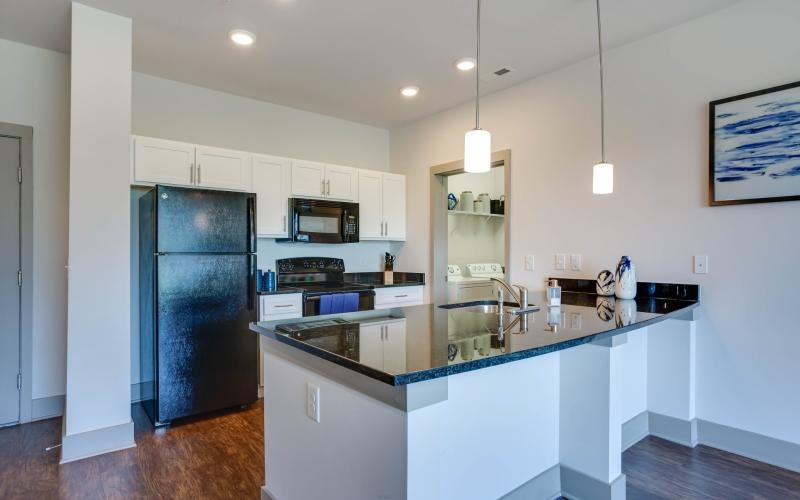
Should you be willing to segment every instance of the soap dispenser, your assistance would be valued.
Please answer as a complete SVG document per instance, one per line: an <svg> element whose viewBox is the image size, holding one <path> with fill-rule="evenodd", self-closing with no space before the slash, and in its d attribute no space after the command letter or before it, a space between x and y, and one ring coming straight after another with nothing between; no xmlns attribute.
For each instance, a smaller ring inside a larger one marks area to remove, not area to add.
<svg viewBox="0 0 800 500"><path fill-rule="evenodd" d="M558 284L558 280L554 279L550 279L547 283L547 295L548 307L557 307L561 305L561 288Z"/></svg>

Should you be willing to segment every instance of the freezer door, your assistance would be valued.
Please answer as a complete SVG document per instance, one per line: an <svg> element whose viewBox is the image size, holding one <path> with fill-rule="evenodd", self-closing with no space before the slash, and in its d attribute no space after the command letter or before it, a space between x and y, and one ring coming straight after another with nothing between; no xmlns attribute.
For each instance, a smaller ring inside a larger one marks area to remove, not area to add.
<svg viewBox="0 0 800 500"><path fill-rule="evenodd" d="M255 255L172 255L157 256L157 390L158 422L163 423L182 417L254 402L257 398L258 383L257 360L257 334L249 330L249 323L256 320L255 289Z"/></svg>
<svg viewBox="0 0 800 500"><path fill-rule="evenodd" d="M161 253L244 253L255 252L255 195L246 193L158 186L156 196L157 204L157 251Z"/></svg>

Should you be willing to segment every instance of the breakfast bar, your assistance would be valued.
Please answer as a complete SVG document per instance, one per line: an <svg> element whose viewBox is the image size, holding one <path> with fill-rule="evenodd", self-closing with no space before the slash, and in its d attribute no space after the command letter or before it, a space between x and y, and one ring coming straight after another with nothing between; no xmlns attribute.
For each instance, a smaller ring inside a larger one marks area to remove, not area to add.
<svg viewBox="0 0 800 500"><path fill-rule="evenodd" d="M540 310L529 314L514 314L519 306L488 299L456 304L415 306L253 324L251 328L259 334L264 363L265 449L266 482L261 497L282 500L313 498L372 499L422 499L551 498L558 493L583 498L625 498L625 478L620 469L621 454L626 443L640 418L627 423L630 405L622 400L635 400L636 384L647 384L650 390L641 403L647 412L682 423L694 419L694 329L696 309L700 302L698 286L640 283L636 300L596 296L584 282L567 280L560 307L546 307L544 294L528 298ZM661 354L652 363L643 362L655 351Z"/></svg>

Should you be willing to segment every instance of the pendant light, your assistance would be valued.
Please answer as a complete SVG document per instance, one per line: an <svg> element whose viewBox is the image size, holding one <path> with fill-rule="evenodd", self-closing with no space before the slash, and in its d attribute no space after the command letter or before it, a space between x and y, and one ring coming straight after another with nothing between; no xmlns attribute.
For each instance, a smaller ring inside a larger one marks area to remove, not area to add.
<svg viewBox="0 0 800 500"><path fill-rule="evenodd" d="M476 87L475 110L475 128L469 131L465 135L464 166L465 172L474 173L482 173L489 172L491 168L491 135L489 131L481 129L479 125L479 96L480 88L479 84L480 74L480 22L481 0L477 0L476 45L476 62L475 69Z"/></svg>
<svg viewBox="0 0 800 500"><path fill-rule="evenodd" d="M613 175L614 165L606 161L605 150L605 117L604 94L604 82L603 59L602 36L600 8L600 0L596 0L597 27L599 55L600 79L600 98L601 120L601 162L593 166L593 194L609 194L613 193Z"/></svg>

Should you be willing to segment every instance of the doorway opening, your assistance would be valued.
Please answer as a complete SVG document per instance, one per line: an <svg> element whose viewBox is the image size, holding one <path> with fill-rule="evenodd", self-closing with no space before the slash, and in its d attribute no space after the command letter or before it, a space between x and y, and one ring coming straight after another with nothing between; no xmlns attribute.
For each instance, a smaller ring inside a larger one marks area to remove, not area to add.
<svg viewBox="0 0 800 500"><path fill-rule="evenodd" d="M489 277L504 278L509 261L510 195L510 181L511 153L509 149L493 153L490 173L464 173L462 160L431 167L431 225L433 302L439 304L489 297L493 289Z"/></svg>

